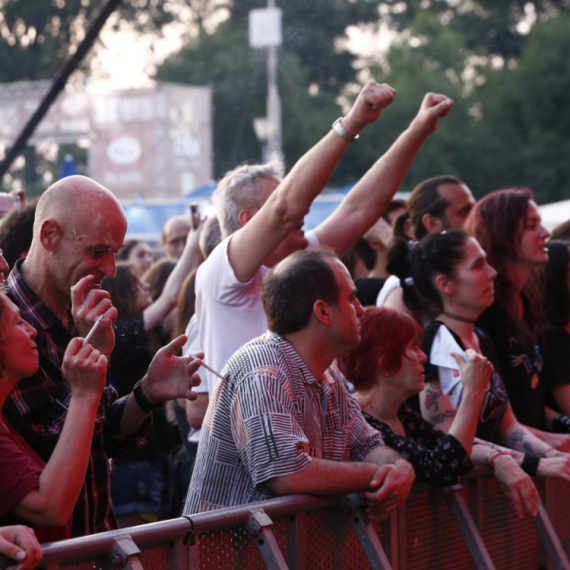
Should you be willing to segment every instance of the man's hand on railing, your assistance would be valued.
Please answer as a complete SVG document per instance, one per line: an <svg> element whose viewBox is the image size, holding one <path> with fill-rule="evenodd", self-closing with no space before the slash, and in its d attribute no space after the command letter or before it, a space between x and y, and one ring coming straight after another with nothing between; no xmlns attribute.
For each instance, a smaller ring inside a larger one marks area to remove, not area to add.
<svg viewBox="0 0 570 570"><path fill-rule="evenodd" d="M374 475L370 483L371 487L377 487L375 491L364 492L360 495L367 501L367 514L371 520L383 520L387 518L392 511L396 509L404 503L408 496L415 478L415 473L413 468L409 462L403 459L398 459L392 464L387 464L380 466Z"/></svg>

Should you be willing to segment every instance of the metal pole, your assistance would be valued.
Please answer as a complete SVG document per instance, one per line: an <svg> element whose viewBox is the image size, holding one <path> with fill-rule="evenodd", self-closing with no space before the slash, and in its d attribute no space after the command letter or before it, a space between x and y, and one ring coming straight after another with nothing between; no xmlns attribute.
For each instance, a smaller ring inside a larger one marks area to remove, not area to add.
<svg viewBox="0 0 570 570"><path fill-rule="evenodd" d="M122 0L108 0L98 16L89 29L83 41L81 42L76 51L68 60L59 76L53 81L51 89L46 95L33 115L28 122L0 165L0 181L8 170L14 160L20 153L38 125L43 118L58 95L64 88L70 75L76 69L83 58L87 53L98 36L101 29L110 15L116 8L120 4Z"/></svg>
<svg viewBox="0 0 570 570"><path fill-rule="evenodd" d="M268 47L267 60L268 89L267 102L267 115L269 126L268 132L267 151L269 160L277 160L282 163L283 155L282 151L281 120L281 102L278 89L278 46ZM275 0L267 0L267 8L275 8Z"/></svg>

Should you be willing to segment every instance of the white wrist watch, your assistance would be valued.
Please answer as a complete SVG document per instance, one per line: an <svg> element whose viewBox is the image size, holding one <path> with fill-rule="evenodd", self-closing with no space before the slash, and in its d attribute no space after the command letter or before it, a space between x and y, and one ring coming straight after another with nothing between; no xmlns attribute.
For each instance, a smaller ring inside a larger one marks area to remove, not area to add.
<svg viewBox="0 0 570 570"><path fill-rule="evenodd" d="M332 129L347 142L350 144L354 142L358 139L360 135L352 135L343 127L342 122L343 117L339 117L332 125Z"/></svg>

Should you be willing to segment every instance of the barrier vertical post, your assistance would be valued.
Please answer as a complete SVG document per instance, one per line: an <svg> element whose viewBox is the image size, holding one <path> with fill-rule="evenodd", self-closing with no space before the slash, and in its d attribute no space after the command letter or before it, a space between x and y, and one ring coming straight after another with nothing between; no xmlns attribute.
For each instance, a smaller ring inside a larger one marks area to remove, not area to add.
<svg viewBox="0 0 570 570"><path fill-rule="evenodd" d="M365 507L364 503L358 494L352 494L345 497L345 502L352 525L369 562L372 569L385 570L393 570L381 544L378 536L366 513Z"/></svg>
<svg viewBox="0 0 570 570"><path fill-rule="evenodd" d="M247 531L253 538L266 566L270 570L289 570L286 562L280 550L271 527L273 523L269 516L261 509L257 509L251 512L250 517L245 527Z"/></svg>
<svg viewBox="0 0 570 570"><path fill-rule="evenodd" d="M494 570L495 568L485 545L463 498L459 493L462 488L460 484L446 489L444 495L472 558L473 562L478 570Z"/></svg>
<svg viewBox="0 0 570 570"><path fill-rule="evenodd" d="M537 516L532 519L547 554L552 563L554 569L559 570L570 570L570 563L563 549L559 539L546 512L542 504L537 504L537 508L538 512Z"/></svg>

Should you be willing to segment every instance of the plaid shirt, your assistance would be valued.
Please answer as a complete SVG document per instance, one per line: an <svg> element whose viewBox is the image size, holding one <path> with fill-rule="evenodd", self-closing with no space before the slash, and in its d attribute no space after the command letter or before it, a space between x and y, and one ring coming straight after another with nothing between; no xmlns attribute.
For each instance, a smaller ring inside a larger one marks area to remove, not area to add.
<svg viewBox="0 0 570 570"><path fill-rule="evenodd" d="M61 368L64 353L70 340L78 335L70 310L68 316L69 328L46 306L24 281L20 271L22 261L18 261L6 282L6 293L19 308L23 318L37 330L36 342L39 350L39 371L33 376L22 380L14 387L2 411L9 422L25 439L44 461L48 461L56 445L65 420L66 413L71 397L71 388L63 376ZM85 481L73 514L72 536L81 536L109 530L116 528L110 497L110 478L108 457L145 442L151 427L150 417L134 436L127 438L120 433L120 421L128 395L118 400L116 391L108 385L104 390L96 417L93 440Z"/></svg>

